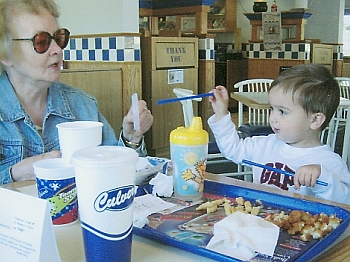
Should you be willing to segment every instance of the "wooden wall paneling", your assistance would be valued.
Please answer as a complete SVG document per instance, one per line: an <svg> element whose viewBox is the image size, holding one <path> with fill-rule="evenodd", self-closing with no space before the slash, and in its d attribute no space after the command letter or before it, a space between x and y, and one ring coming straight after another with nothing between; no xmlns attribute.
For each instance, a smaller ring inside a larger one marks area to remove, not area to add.
<svg viewBox="0 0 350 262"><path fill-rule="evenodd" d="M123 62L110 62L92 61L64 61L64 69L85 69L83 70L92 69L90 70L97 69L122 69Z"/></svg>
<svg viewBox="0 0 350 262"><path fill-rule="evenodd" d="M333 71L333 46L331 45L321 44L313 43L311 47L311 62L315 64L322 64L326 66L332 73Z"/></svg>
<svg viewBox="0 0 350 262"><path fill-rule="evenodd" d="M333 68L332 73L333 71L334 76L342 76L343 70L343 65L344 61L342 60L333 60Z"/></svg>
<svg viewBox="0 0 350 262"><path fill-rule="evenodd" d="M127 114L131 106L131 97L133 93L137 93L139 99L143 99L142 92L142 83L141 66L141 62L124 62L122 66L122 95L121 93L123 100L123 109L122 111L124 116Z"/></svg>
<svg viewBox="0 0 350 262"><path fill-rule="evenodd" d="M275 79L278 76L279 72L281 66L292 66L296 65L309 63L309 61L303 60L290 60L268 59L248 59L248 79L261 78Z"/></svg>
<svg viewBox="0 0 350 262"><path fill-rule="evenodd" d="M196 30L195 34L198 35L207 34L207 28L208 18L208 14L207 10L199 12L196 12L195 16L196 20Z"/></svg>
<svg viewBox="0 0 350 262"><path fill-rule="evenodd" d="M122 113L122 69L100 70L80 70L63 70L61 76L61 82L65 83L82 90L97 98L100 111L111 125L118 136L121 125L123 116Z"/></svg>
<svg viewBox="0 0 350 262"><path fill-rule="evenodd" d="M229 93L236 91L238 91L234 89L234 84L241 81L249 79L248 78L248 59L243 59L239 60L227 60L227 64L226 83L226 89L227 87ZM237 100L231 99L229 101L229 108L237 108L238 104Z"/></svg>
<svg viewBox="0 0 350 262"><path fill-rule="evenodd" d="M215 61L213 60L199 60L198 75L198 93L206 93L212 90L215 86ZM210 129L207 123L208 118L213 114L213 111L210 103L208 99L209 98L202 98L204 99L200 102L193 102L193 106L194 106L198 103L198 115L201 116L203 125L203 129L204 129L209 132L211 130Z"/></svg>
<svg viewBox="0 0 350 262"><path fill-rule="evenodd" d="M227 32L235 32L237 25L237 1L235 0L225 0L225 7L227 14L226 12L225 19L225 27Z"/></svg>
<svg viewBox="0 0 350 262"><path fill-rule="evenodd" d="M152 82L151 99L150 108L154 117L154 122L150 131L146 133L146 138L147 148L150 154L153 155L160 156L159 150L165 149L169 150L170 142L169 140L170 132L180 126L184 126L183 108L180 102L171 103L160 105L157 104L158 100L177 97L173 92L173 88L184 88L192 90L195 95L198 91L198 79L197 81L198 70L196 67L191 69L184 69L184 79L186 79L186 83L176 84L168 84L168 70L156 70L151 73ZM194 114L198 115L198 107L194 105Z"/></svg>
<svg viewBox="0 0 350 262"><path fill-rule="evenodd" d="M184 126L184 120L182 107L180 102L158 105L157 100L177 97L173 92L173 88L183 88L192 90L196 95L198 92L198 39L191 37L141 37L141 44L142 66L142 88L143 96L154 116L154 123L150 130L145 135L148 153L154 156L165 157L169 157L170 153L170 143L169 138L170 132L180 126ZM174 70L175 78L168 82L169 75L170 70ZM198 115L198 109L194 106L195 115ZM177 72L181 77L177 79Z"/></svg>
<svg viewBox="0 0 350 262"><path fill-rule="evenodd" d="M90 94L98 98L99 104L104 106L103 113L114 129L117 135L118 135L122 122L122 118L127 114L131 104L131 95L137 91L140 100L142 97L141 62L113 62L91 61L65 61L64 68L61 75L61 81L84 90L89 90ZM66 75L68 72L75 73L70 76ZM117 118L117 121L111 116L116 114ZM87 75L83 72L91 72ZM85 76L90 78L84 80ZM106 115L109 115L108 119ZM117 100L115 97L117 95Z"/></svg>

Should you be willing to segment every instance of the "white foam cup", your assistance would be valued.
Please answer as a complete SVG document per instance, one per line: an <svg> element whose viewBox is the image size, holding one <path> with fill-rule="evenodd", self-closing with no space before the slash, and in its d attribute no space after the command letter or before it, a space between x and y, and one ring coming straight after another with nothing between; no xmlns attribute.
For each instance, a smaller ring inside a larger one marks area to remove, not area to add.
<svg viewBox="0 0 350 262"><path fill-rule="evenodd" d="M81 221L83 234L86 261L90 262L131 261L132 230L133 226L133 210L132 206L134 198L135 192L134 182L136 170L136 164L138 160L138 155L133 149L117 146L101 146L97 147L82 149L75 152L72 157L72 163L75 169L78 196L79 210L79 216Z"/></svg>
<svg viewBox="0 0 350 262"><path fill-rule="evenodd" d="M102 131L103 123L94 121L75 121L73 122L66 122L57 124L60 148L62 154L62 158L70 161L72 154L77 150L84 148L90 147L94 147L100 145L102 141Z"/></svg>

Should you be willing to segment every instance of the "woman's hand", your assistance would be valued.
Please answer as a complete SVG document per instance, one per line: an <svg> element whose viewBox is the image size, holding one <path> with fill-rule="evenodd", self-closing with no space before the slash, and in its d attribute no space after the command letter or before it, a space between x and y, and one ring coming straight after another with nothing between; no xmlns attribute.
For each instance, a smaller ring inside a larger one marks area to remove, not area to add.
<svg viewBox="0 0 350 262"><path fill-rule="evenodd" d="M15 183L17 181L28 180L35 180L35 176L33 166L34 163L40 160L55 158L60 158L61 155L59 150L53 150L53 151L45 153L35 156L26 158L19 162L13 166L12 167L10 172L11 172L12 179Z"/></svg>
<svg viewBox="0 0 350 262"><path fill-rule="evenodd" d="M147 103L143 100L139 100L138 103L139 110L140 126L140 131L138 131L134 130L133 115L133 111L131 107L128 113L124 118L123 121L123 137L127 140L134 143L139 144L141 141L143 134L149 130L153 123L153 117L150 110L147 107Z"/></svg>

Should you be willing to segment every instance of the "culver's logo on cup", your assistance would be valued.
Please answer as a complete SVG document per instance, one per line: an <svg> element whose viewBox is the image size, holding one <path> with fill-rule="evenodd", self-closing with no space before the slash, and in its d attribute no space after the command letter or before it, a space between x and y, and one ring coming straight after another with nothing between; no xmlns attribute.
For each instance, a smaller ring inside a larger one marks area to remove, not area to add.
<svg viewBox="0 0 350 262"><path fill-rule="evenodd" d="M94 209L98 212L103 212L107 210L110 211L120 211L124 210L128 208L132 205L134 198L135 193L135 189L134 185L128 185L130 186L126 186L118 188L103 192L97 196L94 202Z"/></svg>
<svg viewBox="0 0 350 262"><path fill-rule="evenodd" d="M84 242L85 256L87 262L131 262L131 256L132 237L133 221L133 203L136 189L134 185L138 154L132 149L119 146L101 146L97 147L81 149L75 152L72 157L72 162L75 169L79 207L79 212L81 223Z"/></svg>

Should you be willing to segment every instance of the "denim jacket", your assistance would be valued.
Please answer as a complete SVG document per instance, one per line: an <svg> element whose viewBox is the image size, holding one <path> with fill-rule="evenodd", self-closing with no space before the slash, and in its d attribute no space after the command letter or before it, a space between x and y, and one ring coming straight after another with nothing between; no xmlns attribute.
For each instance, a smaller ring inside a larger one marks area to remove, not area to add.
<svg viewBox="0 0 350 262"><path fill-rule="evenodd" d="M0 74L0 180L0 184L13 183L10 172L10 168L15 164L26 158L48 152L54 149L60 150L56 125L63 122L72 121L98 121L103 123L102 145L116 145L125 146L120 135L118 141L111 126L99 111L97 101L95 98L82 91L69 86L60 82L55 82L49 87L48 94L48 101L42 129L42 137L38 132L34 124L21 105L8 78L6 73ZM141 146L136 151L141 155L146 155L144 140Z"/></svg>

